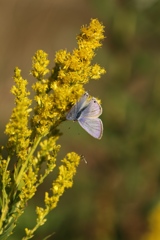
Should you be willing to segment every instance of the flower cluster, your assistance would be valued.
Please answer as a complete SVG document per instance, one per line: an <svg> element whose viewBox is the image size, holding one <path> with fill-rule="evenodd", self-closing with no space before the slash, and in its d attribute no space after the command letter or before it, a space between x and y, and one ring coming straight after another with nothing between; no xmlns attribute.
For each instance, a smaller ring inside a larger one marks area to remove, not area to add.
<svg viewBox="0 0 160 240"><path fill-rule="evenodd" d="M9 122L6 126L6 130L5 131L8 136L9 136L8 143L8 149L10 149L14 155L14 153L16 153L20 159L25 161L27 154L26 148L27 149L28 149L30 142L30 136L32 131L28 126L29 118L31 110L30 106L31 104L31 100L27 96L31 94L27 91L26 86L28 84L27 80L23 79L21 76L21 70L17 68L15 69L14 80L16 85L12 87L11 91L15 96L15 102L16 106L13 110L12 115Z"/></svg>
<svg viewBox="0 0 160 240"><path fill-rule="evenodd" d="M49 62L47 53L41 50L37 51L33 57L31 74L36 80L32 87L34 94L34 99L30 101L29 97L30 93L27 88L28 81L22 78L20 68L15 68L14 78L15 84L12 88L11 92L15 95L15 106L8 124L7 123L5 132L8 137L8 142L6 146L1 147L0 162L0 186L1 190L0 199L1 214L0 219L0 237L6 239L12 232L18 219L23 213L28 201L35 195L38 187L44 180L55 168L57 155L60 149L60 145L56 143L61 134L57 128L61 122L65 120L66 113L70 108L84 92L84 85L91 79L99 79L106 71L97 64L92 64L92 60L95 54L95 49L101 46L101 41L104 37L104 26L96 19L92 19L89 26L83 26L80 33L77 37L78 46L71 54L65 50L61 50L56 53L55 60L55 65L50 71L48 66ZM37 228L45 223L47 214L56 207L59 200L66 188L72 187L73 183L73 179L80 161L80 156L73 152L71 152L64 157L59 168L59 173L57 179L53 180L51 192L46 192L44 198L44 207L36 207L37 221L33 229L25 229L27 235L22 239L28 239L32 238ZM9 170L8 166L11 161L13 162L16 157L16 161L13 165L13 169ZM7 151L8 155L7 159L3 159L3 150Z"/></svg>
<svg viewBox="0 0 160 240"><path fill-rule="evenodd" d="M48 72L47 67L49 63L47 56L42 50L38 51L37 52L34 58L32 72L33 76L38 76L39 81L34 84L33 88L36 93L36 98L37 106L35 110L35 114L33 118L33 124L38 132L43 135L51 130L52 126L57 125L66 118L64 118L66 112L77 100L84 92L84 84L88 83L89 79L99 79L105 72L104 68L101 67L97 64L92 64L92 60L95 54L95 49L101 46L101 41L104 37L103 33L104 31L104 26L96 19L92 19L89 26L83 26L81 29L81 33L77 36L78 44L78 48L74 49L72 53L68 52L65 50L61 50L56 53L55 60L55 66L52 70L52 73L50 77L46 79L44 77L44 73ZM40 72L38 75L38 68Z"/></svg>

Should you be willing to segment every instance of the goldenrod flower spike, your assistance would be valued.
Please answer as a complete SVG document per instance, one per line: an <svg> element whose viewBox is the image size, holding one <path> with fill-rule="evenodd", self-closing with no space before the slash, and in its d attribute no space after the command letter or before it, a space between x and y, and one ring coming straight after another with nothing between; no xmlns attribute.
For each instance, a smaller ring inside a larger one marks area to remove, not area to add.
<svg viewBox="0 0 160 240"><path fill-rule="evenodd" d="M29 137L30 137L32 131L30 130L28 125L30 113L32 110L30 107L31 103L31 100L27 96L31 94L26 90L26 85L28 84L27 80L24 80L21 76L21 70L17 68L15 70L14 80L16 85L12 87L11 91L15 96L15 102L16 106L13 110L10 120L6 127L5 133L9 136L8 141L8 147L12 152L12 154L16 153L18 157L22 160L26 160L26 153L27 155L26 149L28 148L30 141Z"/></svg>
<svg viewBox="0 0 160 240"><path fill-rule="evenodd" d="M48 56L49 55L42 50L38 50L33 58L32 65L32 70L31 72L33 76L39 80L42 80L44 76L48 73L49 73L49 69L47 68L49 64Z"/></svg>
<svg viewBox="0 0 160 240"><path fill-rule="evenodd" d="M56 66L53 70L53 77L52 82L51 86L54 91L55 95L55 107L60 109L63 114L67 110L70 103L74 104L77 100L84 92L84 85L91 79L99 79L101 75L105 73L105 69L101 67L97 64L92 65L91 62L95 54L95 49L101 46L101 41L104 37L103 32L104 34L104 26L96 19L92 19L89 26L83 26L81 29L81 33L77 36L78 44L78 48L74 50L72 54L67 52L66 50L61 50L56 53L55 62Z"/></svg>
<svg viewBox="0 0 160 240"><path fill-rule="evenodd" d="M9 122L6 126L5 132L8 137L7 146L1 147L0 158L0 206L1 210L0 221L0 239L7 239L12 233L19 218L23 213L28 204L28 201L35 195L39 185L42 184L45 179L56 167L56 159L61 146L57 142L61 135L60 131L57 128L62 121L66 120L66 114L74 103L75 104L81 95L85 92L84 85L91 79L99 79L106 71L97 64L92 64L92 60L95 55L95 50L101 46L101 41L104 37L104 26L96 19L92 19L89 26L83 26L80 33L77 37L78 47L71 53L66 50L61 50L56 53L55 60L55 65L50 71L49 66L48 54L42 50L38 50L33 57L31 74L35 78L35 82L32 87L35 95L33 100L29 99L30 92L26 89L28 81L22 78L20 69L16 67L14 75L15 86L13 86L11 91L15 97L15 107L12 112ZM37 220L32 229L25 228L26 235L23 240L31 239L38 228L46 222L46 218L50 211L56 207L60 198L66 189L72 187L73 183L73 178L76 173L81 157L75 153L73 152L67 154L60 164L58 177L53 181L50 192L46 190L44 198L44 207L36 207ZM8 153L7 159L3 159L3 150ZM9 170L9 165L12 160L13 169ZM31 106L32 101L34 106L32 110ZM16 160L14 164L13 156ZM32 111L32 117L30 117L31 111Z"/></svg>
<svg viewBox="0 0 160 240"><path fill-rule="evenodd" d="M76 168L78 167L81 157L75 153L73 152L69 153L67 155L62 161L63 164L59 167L59 174L57 178L53 183L52 188L52 194L50 197L48 192L45 193L45 208L39 207L36 208L37 220L37 222L35 226L32 230L29 230L27 227L25 230L26 234L26 238L23 238L23 240L28 239L32 236L39 226L42 226L46 221L46 217L50 211L54 209L57 206L59 199L63 194L66 188L68 188L72 187L73 183L73 178L76 172Z"/></svg>

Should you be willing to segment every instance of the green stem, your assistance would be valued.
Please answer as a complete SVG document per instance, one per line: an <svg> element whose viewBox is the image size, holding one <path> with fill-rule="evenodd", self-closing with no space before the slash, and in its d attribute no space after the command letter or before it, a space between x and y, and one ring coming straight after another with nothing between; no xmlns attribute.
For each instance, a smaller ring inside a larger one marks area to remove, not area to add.
<svg viewBox="0 0 160 240"><path fill-rule="evenodd" d="M29 235L22 238L22 240L26 240L30 239L35 235L33 235L38 228L44 224L44 220L47 215L51 210L52 209L47 208L44 214L43 215L43 216L40 221L38 221L34 228L32 230L28 230L30 231Z"/></svg>
<svg viewBox="0 0 160 240"><path fill-rule="evenodd" d="M31 156L32 156L36 149L38 145L41 140L42 136L39 136L35 141L33 146L29 154L28 155L28 156L25 162L22 166L18 175L16 178L16 186L18 187L20 183L20 181L27 166Z"/></svg>
<svg viewBox="0 0 160 240"><path fill-rule="evenodd" d="M2 203L1 210L2 208L1 212L2 210L0 221L0 233L3 225L3 222L6 218L7 212L8 214L8 205L10 200L7 195L6 190L6 182L5 180L6 174L10 160L10 156L8 156L7 161L4 172L3 171L3 176L2 185L3 183L2 192Z"/></svg>
<svg viewBox="0 0 160 240"><path fill-rule="evenodd" d="M2 213L0 221L0 234L4 235L3 234L3 233L6 228L6 226L12 222L12 220L16 218L16 216L11 215L8 220L9 220L8 224L6 223L5 229L2 230L3 224L3 222L7 220L7 215L10 209L9 208L9 204L12 198L12 201L16 195L18 187L21 181L24 171L25 171L31 157L35 151L40 142L42 138L42 136L38 136L35 140L32 148L28 155L27 159L26 160L22 166L18 174L15 178L15 182L13 186L9 195L6 195L5 189L5 185L3 188L3 192L2 195L5 196L3 200ZM14 221L11 225L10 229L7 230L8 234L6 235L10 235L15 225L14 226Z"/></svg>

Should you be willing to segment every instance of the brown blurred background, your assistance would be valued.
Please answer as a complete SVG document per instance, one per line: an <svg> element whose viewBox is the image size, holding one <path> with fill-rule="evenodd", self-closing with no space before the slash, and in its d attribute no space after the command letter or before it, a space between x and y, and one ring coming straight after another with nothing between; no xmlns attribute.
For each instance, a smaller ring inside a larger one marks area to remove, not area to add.
<svg viewBox="0 0 160 240"><path fill-rule="evenodd" d="M94 61L107 69L107 74L99 81L92 81L86 86L86 90L92 95L102 99L103 113L102 118L104 125L104 137L99 141L94 139L90 136L77 124L70 122L63 123L60 127L63 133L59 142L62 146L58 162L68 151L74 151L85 156L87 164L82 161L74 180L73 188L65 192L57 207L49 216L46 224L38 230L34 239L39 240L53 232L56 233L49 239L60 240L64 239L75 240L131 240L140 239L147 230L147 220L149 212L159 200L160 190L160 76L160 56L159 52L160 42L160 1L156 0L87 0L77 1L71 0L65 1L41 0L16 0L8 1L0 0L0 7L0 101L1 121L0 129L3 133L14 105L10 89L13 84L13 71L16 66L22 69L22 76L29 80L30 87L34 80L29 73L31 69L31 58L39 48L49 53L50 69L54 64L54 54L60 49L66 49L71 52L76 46L76 36L83 24L89 24L91 18L98 18L106 27L106 38L101 49L97 53ZM20 219L15 234L10 237L10 240L21 239L24 234L24 227L32 227L35 221L34 209L36 205L43 206L44 191L48 190L56 174L53 173L39 190L36 197L28 203L27 211ZM1 144L5 144L6 138L2 133L0 138Z"/></svg>

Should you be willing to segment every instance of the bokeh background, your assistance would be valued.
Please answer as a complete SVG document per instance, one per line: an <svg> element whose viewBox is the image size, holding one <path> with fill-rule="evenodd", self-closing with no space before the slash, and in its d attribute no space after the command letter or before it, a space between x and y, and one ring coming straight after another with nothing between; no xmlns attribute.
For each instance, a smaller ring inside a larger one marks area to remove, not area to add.
<svg viewBox="0 0 160 240"><path fill-rule="evenodd" d="M7 140L3 133L14 105L10 89L13 84L13 71L16 65L22 69L23 77L29 79L30 85L35 81L29 73L31 69L31 59L37 49L41 49L47 52L51 62L50 67L54 66L54 55L57 50L64 49L71 51L76 47L76 37L82 25L89 24L91 18L98 18L106 27L105 32L106 38L103 42L102 48L98 50L94 61L106 68L107 74L98 81L92 81L86 85L86 90L92 95L102 99L103 113L102 118L104 125L104 134L102 140L98 141L87 134L78 124L70 122L63 123L60 127L63 134L59 142L62 146L58 161L69 151L74 151L85 156L87 164L82 161L75 176L73 188L66 191L55 210L48 217L48 221L42 228L38 230L34 239L39 240L54 232L54 235L49 239L60 240L64 239L75 240L134 240L149 239L146 234L150 232L150 220L158 219L160 211L157 205L160 199L160 50L160 0L77 0L61 0L57 1L51 0L16 0L8 1L0 0L0 102L1 122L0 127L1 133L0 138L1 144L5 144ZM30 201L24 214L19 220L16 232L9 238L13 240L21 239L24 234L24 227L32 227L35 221L35 215L34 210L36 205L42 206L43 202L44 191L49 189L52 181L55 177L54 172L39 190L36 196ZM156 239L152 233L150 240L160 240L160 231ZM152 221L152 227L154 231L154 221ZM155 218L152 217L154 211Z"/></svg>

